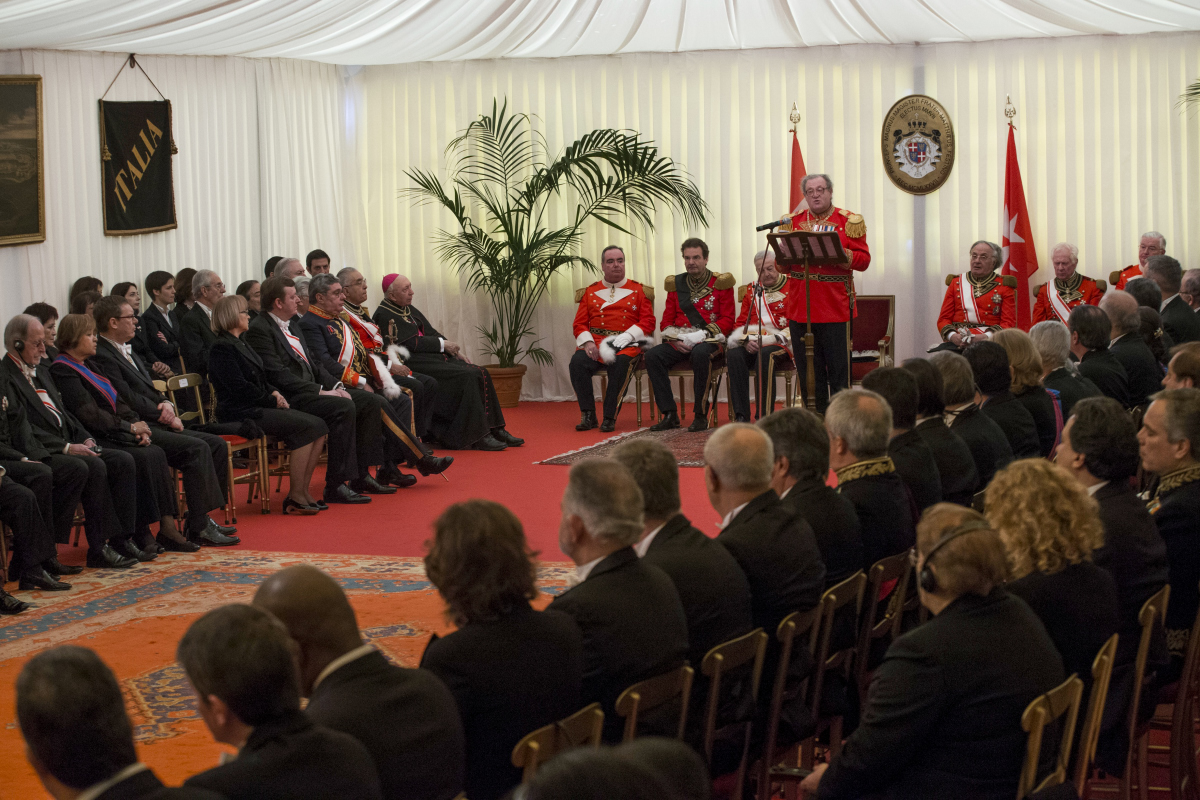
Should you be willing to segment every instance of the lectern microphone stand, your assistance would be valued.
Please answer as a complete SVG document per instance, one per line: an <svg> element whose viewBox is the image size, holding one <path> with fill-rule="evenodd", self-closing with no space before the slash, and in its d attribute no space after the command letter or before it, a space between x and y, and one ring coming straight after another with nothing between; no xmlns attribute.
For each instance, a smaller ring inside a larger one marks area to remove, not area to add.
<svg viewBox="0 0 1200 800"><path fill-rule="evenodd" d="M766 241L775 253L777 266L784 268L791 278L803 279L806 305L806 330L804 339L806 360L806 408L815 412L815 395L816 381L814 360L815 340L812 332L810 278L810 267L831 266L845 268L850 261L843 249L838 231L825 231L819 232L798 231L782 234L769 234Z"/></svg>

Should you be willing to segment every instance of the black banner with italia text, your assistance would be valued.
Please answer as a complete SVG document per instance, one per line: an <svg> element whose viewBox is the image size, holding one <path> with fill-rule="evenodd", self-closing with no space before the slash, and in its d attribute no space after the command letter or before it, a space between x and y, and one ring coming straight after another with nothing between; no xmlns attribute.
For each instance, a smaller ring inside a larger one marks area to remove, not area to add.
<svg viewBox="0 0 1200 800"><path fill-rule="evenodd" d="M127 235L153 232L177 227L173 189L171 113L169 101L123 102L108 102L100 100L100 109L105 235Z"/></svg>

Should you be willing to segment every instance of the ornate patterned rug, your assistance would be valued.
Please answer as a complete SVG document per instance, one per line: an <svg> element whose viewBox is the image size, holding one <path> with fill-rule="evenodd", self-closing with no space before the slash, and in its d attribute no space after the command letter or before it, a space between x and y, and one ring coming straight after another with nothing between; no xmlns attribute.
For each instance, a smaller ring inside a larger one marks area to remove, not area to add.
<svg viewBox="0 0 1200 800"><path fill-rule="evenodd" d="M680 467L705 467L703 456L704 446L715 428L700 432L691 432L684 428L655 432L646 427L635 431L617 435L587 447L563 453L537 463L549 465L571 465L584 459L607 457L618 444L632 439L643 438L654 438L669 448L675 456Z"/></svg>
<svg viewBox="0 0 1200 800"><path fill-rule="evenodd" d="M24 749L16 723L14 689L17 676L27 659L46 648L69 643L94 648L115 672L125 691L140 756L167 784L178 785L184 778L216 764L224 747L213 742L197 711L190 685L174 659L175 646L190 623L205 611L223 604L249 602L262 578L291 564L310 563L333 575L348 592L365 637L395 663L415 667L432 632L443 634L454 628L444 618L444 604L424 576L421 559L205 550L191 556L164 557L127 571L87 571L73 580L71 592L35 594L30 598L38 607L15 617L0 617L0 754L0 800L46 796L23 756ZM563 589L571 564L542 564L539 571L540 607Z"/></svg>

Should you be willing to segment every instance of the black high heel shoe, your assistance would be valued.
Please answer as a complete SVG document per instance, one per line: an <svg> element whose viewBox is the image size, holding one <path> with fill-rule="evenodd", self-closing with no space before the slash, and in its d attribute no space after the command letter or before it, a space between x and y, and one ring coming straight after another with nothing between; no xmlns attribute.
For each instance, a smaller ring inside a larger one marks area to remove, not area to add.
<svg viewBox="0 0 1200 800"><path fill-rule="evenodd" d="M299 503L288 497L283 500L282 511L283 515L288 515L292 513L297 513L301 515L314 515L318 513L318 509L312 506Z"/></svg>

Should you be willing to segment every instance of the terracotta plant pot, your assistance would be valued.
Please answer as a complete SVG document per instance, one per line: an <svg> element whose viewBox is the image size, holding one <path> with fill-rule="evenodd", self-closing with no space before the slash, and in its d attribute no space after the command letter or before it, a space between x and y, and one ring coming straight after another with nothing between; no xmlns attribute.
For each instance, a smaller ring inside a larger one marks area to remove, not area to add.
<svg viewBox="0 0 1200 800"><path fill-rule="evenodd" d="M493 381L501 408L513 408L519 405L523 379L527 366L522 364L512 367L503 367L493 364L489 364L484 367L489 373Z"/></svg>

